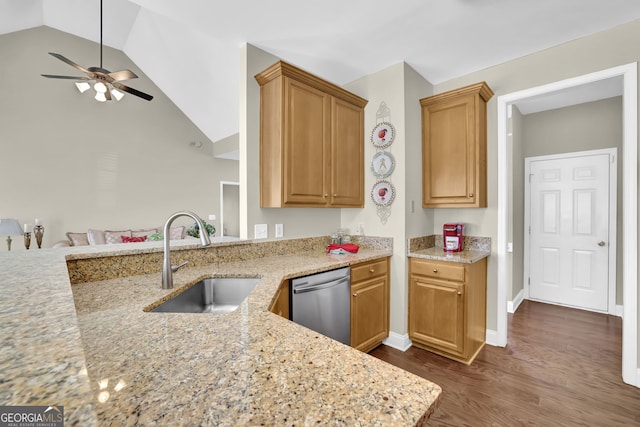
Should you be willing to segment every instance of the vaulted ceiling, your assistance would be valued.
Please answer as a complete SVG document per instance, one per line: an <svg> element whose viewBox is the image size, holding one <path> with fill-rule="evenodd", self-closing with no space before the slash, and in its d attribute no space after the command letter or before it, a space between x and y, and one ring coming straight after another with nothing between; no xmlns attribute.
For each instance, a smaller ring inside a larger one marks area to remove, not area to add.
<svg viewBox="0 0 640 427"><path fill-rule="evenodd" d="M427 80L434 84L507 61L640 18L640 2L633 0L401 0L395 2L378 0L273 0L269 1L247 0L221 1L207 0L104 0L104 44L125 52L148 77L214 142L238 132L240 46L249 43L338 84L344 84L402 61L406 62ZM99 0L0 0L0 34L44 25L99 43ZM92 58L77 58L70 51L59 52L83 64L91 64ZM53 73L69 72L61 62L58 69L41 70Z"/></svg>

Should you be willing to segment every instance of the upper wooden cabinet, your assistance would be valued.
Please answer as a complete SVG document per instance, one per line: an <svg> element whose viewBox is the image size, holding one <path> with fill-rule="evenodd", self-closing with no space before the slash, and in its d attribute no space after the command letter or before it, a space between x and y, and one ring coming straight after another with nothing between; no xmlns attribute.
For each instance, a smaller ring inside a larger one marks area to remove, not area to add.
<svg viewBox="0 0 640 427"><path fill-rule="evenodd" d="M423 191L423 208L448 207L487 207L486 160L486 103L494 94L485 82L482 82L452 91L421 99L422 113L422 123Z"/></svg>
<svg viewBox="0 0 640 427"><path fill-rule="evenodd" d="M261 86L260 145L260 173L261 207L364 207L364 108L366 100L287 63L279 61L254 77Z"/></svg>

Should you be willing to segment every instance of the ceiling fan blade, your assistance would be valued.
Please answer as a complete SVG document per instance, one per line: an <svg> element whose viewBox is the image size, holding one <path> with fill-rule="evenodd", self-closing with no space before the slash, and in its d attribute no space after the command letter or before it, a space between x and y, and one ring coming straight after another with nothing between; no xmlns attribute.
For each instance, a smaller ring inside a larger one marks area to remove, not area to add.
<svg viewBox="0 0 640 427"><path fill-rule="evenodd" d="M49 54L64 62L73 67L87 74L90 74L90 71L72 61L65 57L59 54L55 53L49 52Z"/></svg>
<svg viewBox="0 0 640 427"><path fill-rule="evenodd" d="M107 75L113 79L113 81L121 81L133 79L138 78L136 74L129 70L120 70L122 71L112 72Z"/></svg>
<svg viewBox="0 0 640 427"><path fill-rule="evenodd" d="M111 95L110 90L107 89L105 93L106 100L109 101L112 99Z"/></svg>
<svg viewBox="0 0 640 427"><path fill-rule="evenodd" d="M57 75L41 74L41 76L48 78L64 79L75 80L91 80L91 78L82 76L69 76Z"/></svg>
<svg viewBox="0 0 640 427"><path fill-rule="evenodd" d="M124 85L120 83L116 82L111 83L114 87L123 91L142 98L150 102L153 98L153 96Z"/></svg>

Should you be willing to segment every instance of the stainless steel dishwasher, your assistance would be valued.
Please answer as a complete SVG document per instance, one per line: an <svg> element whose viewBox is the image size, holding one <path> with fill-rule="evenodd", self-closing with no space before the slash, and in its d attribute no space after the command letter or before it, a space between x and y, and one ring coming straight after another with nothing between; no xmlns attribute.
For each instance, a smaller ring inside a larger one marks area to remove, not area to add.
<svg viewBox="0 0 640 427"><path fill-rule="evenodd" d="M297 278L291 280L291 320L308 328L350 346L350 267L343 268Z"/></svg>

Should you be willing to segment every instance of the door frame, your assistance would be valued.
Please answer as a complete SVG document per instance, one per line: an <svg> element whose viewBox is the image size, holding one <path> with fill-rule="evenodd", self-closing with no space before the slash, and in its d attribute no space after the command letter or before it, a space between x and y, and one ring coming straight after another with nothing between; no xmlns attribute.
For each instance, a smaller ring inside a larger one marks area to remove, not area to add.
<svg viewBox="0 0 640 427"><path fill-rule="evenodd" d="M638 258L638 193L637 177L638 173L638 123L637 62L628 64L504 95L497 98L498 175L498 195L497 254L497 330L491 342L499 346L507 346L507 292L509 285L507 254L509 217L508 170L509 165L507 143L510 139L509 112L511 105L519 101L543 94L550 94L563 89L575 87L615 77L623 77L623 137L622 150L623 220L622 225L625 231L622 248L623 270L623 299L622 376L624 382L640 388L640 370L638 366L638 300L638 271L636 266Z"/></svg>
<svg viewBox="0 0 640 427"><path fill-rule="evenodd" d="M607 243L609 248L608 265L608 286L607 291L608 297L607 314L616 315L616 259L617 237L616 217L617 209L617 148L600 149L567 153L526 157L524 171L525 176L524 207L524 263L523 268L524 298L529 300L530 284L528 280L530 276L530 236L528 232L530 228L531 190L531 183L529 179L531 163L536 161L557 160L606 154L610 155L609 164L609 207L608 236Z"/></svg>

